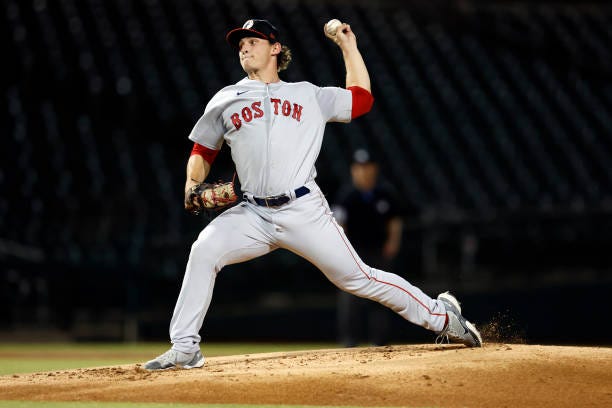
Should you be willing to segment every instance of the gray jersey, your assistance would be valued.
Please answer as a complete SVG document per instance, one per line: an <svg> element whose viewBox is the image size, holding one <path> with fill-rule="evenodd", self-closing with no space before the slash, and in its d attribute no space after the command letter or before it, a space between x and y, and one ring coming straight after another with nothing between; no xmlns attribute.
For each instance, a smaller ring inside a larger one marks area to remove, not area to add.
<svg viewBox="0 0 612 408"><path fill-rule="evenodd" d="M243 191L259 196L271 196L284 193L313 181L316 176L315 163L321 147L326 122L347 122L351 121L352 100L351 91L336 87L319 87L307 82L290 83L281 81L269 84L246 78L237 83L224 88L212 98L189 136L191 140L211 149L219 150L224 141L230 146L232 156Z"/></svg>

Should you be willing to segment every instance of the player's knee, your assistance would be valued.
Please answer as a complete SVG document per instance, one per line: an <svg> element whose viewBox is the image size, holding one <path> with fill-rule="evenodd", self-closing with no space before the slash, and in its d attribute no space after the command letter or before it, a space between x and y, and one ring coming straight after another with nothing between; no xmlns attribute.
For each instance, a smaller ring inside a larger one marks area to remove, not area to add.
<svg viewBox="0 0 612 408"><path fill-rule="evenodd" d="M196 263L201 268L205 268L207 266L213 271L218 272L219 268L216 264L219 257L214 240L209 240L199 237L192 245L190 255L190 262Z"/></svg>
<svg viewBox="0 0 612 408"><path fill-rule="evenodd" d="M366 297L369 291L368 288L371 283L371 275L370 268L365 265L361 265L360 267L355 269L352 273L345 275L337 284L341 289L347 292L360 297Z"/></svg>

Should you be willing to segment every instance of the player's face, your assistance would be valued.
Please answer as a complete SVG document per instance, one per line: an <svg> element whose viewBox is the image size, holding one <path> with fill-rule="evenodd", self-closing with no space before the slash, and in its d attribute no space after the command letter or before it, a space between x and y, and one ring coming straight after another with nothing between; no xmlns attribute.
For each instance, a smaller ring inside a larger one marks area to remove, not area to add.
<svg viewBox="0 0 612 408"><path fill-rule="evenodd" d="M265 68L271 64L272 57L274 54L274 45L267 40L254 37L244 37L239 44L239 56L241 65L245 72L249 73L261 70Z"/></svg>

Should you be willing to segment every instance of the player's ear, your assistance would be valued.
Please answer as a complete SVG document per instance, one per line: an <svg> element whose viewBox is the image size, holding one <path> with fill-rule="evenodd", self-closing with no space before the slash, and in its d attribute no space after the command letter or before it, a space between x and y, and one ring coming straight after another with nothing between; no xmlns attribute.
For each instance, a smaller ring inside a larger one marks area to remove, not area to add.
<svg viewBox="0 0 612 408"><path fill-rule="evenodd" d="M276 55L280 54L280 53L282 49L282 45L278 42L277 42L273 44L272 45L272 55Z"/></svg>

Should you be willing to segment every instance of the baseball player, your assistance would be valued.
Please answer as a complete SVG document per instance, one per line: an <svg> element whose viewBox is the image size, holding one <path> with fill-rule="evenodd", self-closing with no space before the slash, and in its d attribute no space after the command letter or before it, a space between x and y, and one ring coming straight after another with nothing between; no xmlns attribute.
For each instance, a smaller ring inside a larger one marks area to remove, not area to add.
<svg viewBox="0 0 612 408"><path fill-rule="evenodd" d="M220 90L210 101L188 137L195 143L186 168L186 196L193 186L205 181L217 153L224 142L228 144L244 194L243 201L219 215L204 228L192 246L181 289L170 324L171 349L144 365L149 370L201 367L205 362L200 349L200 330L211 300L216 277L224 266L249 260L283 247L313 263L340 289L381 303L411 322L438 333L438 339L462 343L468 346L481 346L481 336L475 327L462 316L458 301L447 292L433 299L399 276L367 266L355 251L334 218L325 198L315 181L316 173L314 165L321 147L326 122L348 122L368 112L373 104L369 75L357 45L356 37L348 24L342 24L334 31L324 30L326 36L341 48L346 70L346 88L317 86L307 82L288 83L279 79L279 71L286 68L290 60L290 50L282 44L278 30L268 20L248 20L242 27L230 31L225 39L237 51L240 63L248 77ZM188 198L185 204L186 210L201 205L201 201Z"/></svg>

